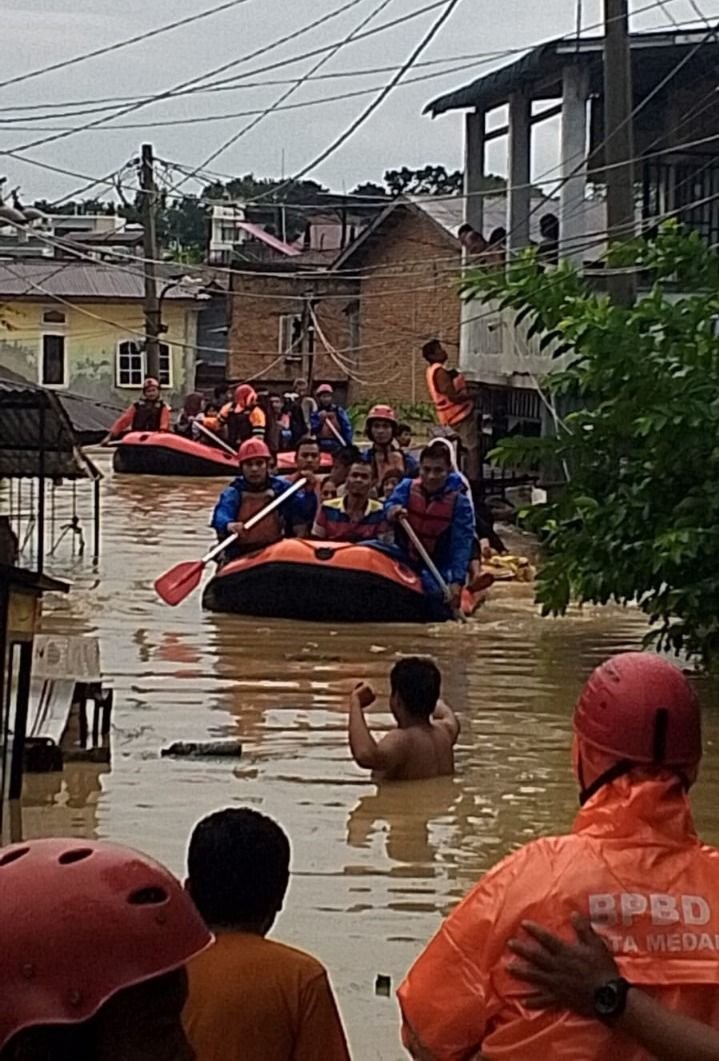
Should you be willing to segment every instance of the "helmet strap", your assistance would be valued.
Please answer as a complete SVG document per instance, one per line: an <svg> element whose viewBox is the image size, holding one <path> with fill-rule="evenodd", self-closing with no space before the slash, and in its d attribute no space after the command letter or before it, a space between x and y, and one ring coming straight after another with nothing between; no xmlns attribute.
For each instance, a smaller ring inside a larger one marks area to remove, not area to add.
<svg viewBox="0 0 719 1061"><path fill-rule="evenodd" d="M619 760L597 777L585 788L581 761L581 757L578 766L578 772L581 789L579 796L579 800L580 806L584 806L587 801L598 791L605 785L620 777L625 775L631 771L636 764L628 760Z"/></svg>

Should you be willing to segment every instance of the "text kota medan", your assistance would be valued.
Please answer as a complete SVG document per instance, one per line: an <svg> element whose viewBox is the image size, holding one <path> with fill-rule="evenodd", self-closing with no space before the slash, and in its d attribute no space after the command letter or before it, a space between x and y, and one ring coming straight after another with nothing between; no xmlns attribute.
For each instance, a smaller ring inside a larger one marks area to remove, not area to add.
<svg viewBox="0 0 719 1061"><path fill-rule="evenodd" d="M709 903L703 896L686 894L677 896L664 893L621 892L593 894L589 896L589 917L593 924L598 928L615 953L682 953L702 951L719 952L719 933L705 929L712 920L712 911Z"/></svg>

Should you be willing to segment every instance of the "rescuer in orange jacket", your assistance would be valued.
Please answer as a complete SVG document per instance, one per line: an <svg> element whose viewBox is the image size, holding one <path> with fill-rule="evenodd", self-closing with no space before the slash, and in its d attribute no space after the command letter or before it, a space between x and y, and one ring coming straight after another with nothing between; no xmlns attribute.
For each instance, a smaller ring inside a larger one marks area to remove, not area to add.
<svg viewBox="0 0 719 1061"><path fill-rule="evenodd" d="M248 531L244 526L264 508L287 490L287 481L270 474L271 454L265 442L258 438L251 438L242 443L238 451L241 474L222 492L214 509L211 524L221 541L235 533L239 535L238 540L227 547L224 556L227 562L274 543L284 537L288 522L294 523L293 514L297 504L295 494Z"/></svg>
<svg viewBox="0 0 719 1061"><path fill-rule="evenodd" d="M486 874L450 916L412 968L399 990L405 1046L421 1061L467 1061L479 1052L487 1061L537 1059L648 1061L651 1055L613 1025L625 1007L629 983L637 985L670 1010L715 1026L719 1023L719 851L701 844L695 832L686 792L696 778L701 752L700 709L690 684L677 668L653 655L626 652L597 667L582 692L574 712L574 764L582 805L571 835L541 838L513 853ZM558 1009L536 1010L527 1004L527 986L511 975L510 938L527 939L521 923L535 921L559 937L572 938L571 921L577 913L589 918L611 947L625 981L616 982L609 993L595 999L597 1020Z"/></svg>
<svg viewBox="0 0 719 1061"><path fill-rule="evenodd" d="M161 388L158 380L152 377L147 377L144 381L142 389L142 398L131 405L114 423L110 429L107 439L116 439L131 431L145 431L149 432L164 431L170 431L170 408L161 398Z"/></svg>
<svg viewBox="0 0 719 1061"><path fill-rule="evenodd" d="M226 441L234 448L250 438L259 438L265 441L266 421L266 415L257 403L257 392L248 384L241 384L235 388L233 400L223 405L220 410L219 419L220 426L224 429Z"/></svg>

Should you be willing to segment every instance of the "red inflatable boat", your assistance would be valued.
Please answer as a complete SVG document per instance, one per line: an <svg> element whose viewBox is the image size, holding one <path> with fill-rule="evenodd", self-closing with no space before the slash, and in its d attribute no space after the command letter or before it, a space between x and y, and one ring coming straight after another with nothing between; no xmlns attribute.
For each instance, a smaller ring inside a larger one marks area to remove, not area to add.
<svg viewBox="0 0 719 1061"><path fill-rule="evenodd" d="M257 552L227 563L206 586L202 604L207 610L257 616L338 622L427 622L437 618L436 604L424 593L420 577L406 566L378 549L349 543L330 543L297 539L285 539Z"/></svg>
<svg viewBox="0 0 719 1061"><path fill-rule="evenodd" d="M123 437L114 449L113 464L114 471L120 473L174 476L190 476L201 477L220 476L229 477L239 474L239 463L236 457L219 448L185 438L172 432L130 432Z"/></svg>
<svg viewBox="0 0 719 1061"><path fill-rule="evenodd" d="M219 447L189 439L171 432L129 432L115 446L113 461L114 471L118 473L197 477L232 476L239 474L239 464L238 459ZM277 470L280 475L296 470L295 452L282 452L277 456ZM322 454L321 472L328 472L332 466L331 454Z"/></svg>

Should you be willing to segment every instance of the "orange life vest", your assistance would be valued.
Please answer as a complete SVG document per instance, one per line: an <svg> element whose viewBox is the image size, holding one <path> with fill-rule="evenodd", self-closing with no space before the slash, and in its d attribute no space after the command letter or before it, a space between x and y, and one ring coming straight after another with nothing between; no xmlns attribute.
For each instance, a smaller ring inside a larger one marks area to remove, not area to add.
<svg viewBox="0 0 719 1061"><path fill-rule="evenodd" d="M439 364L432 364L427 367L426 376L427 386L435 406L440 425L451 426L459 423L466 419L473 411L474 405L470 400L458 402L454 401L439 391L436 384L437 371L444 367ZM454 377L454 386L457 391L466 393L466 381L460 373Z"/></svg>
<svg viewBox="0 0 719 1061"><path fill-rule="evenodd" d="M459 491L453 490L446 491L440 498L429 498L419 480L415 480L410 487L407 509L409 522L429 554L433 557L439 538L450 528ZM410 542L410 554L415 561L419 558Z"/></svg>
<svg viewBox="0 0 719 1061"><path fill-rule="evenodd" d="M371 465L373 473L373 478L376 483L381 483L387 473L391 471L396 472L402 478L406 476L404 455L399 448L389 447L385 450L375 445L371 451Z"/></svg>
<svg viewBox="0 0 719 1061"><path fill-rule="evenodd" d="M480 1054L489 1061L514 1061L518 1058L651 1061L647 1052L610 1027L562 1010L529 1011L524 1004L533 987L510 976L508 939L522 936L521 921L530 918L564 939L573 939L572 912L587 914L613 950L623 976L645 989L667 1008L717 1027L719 1020L719 851L698 842L687 798L677 777L667 774L651 778L634 773L606 785L580 810L571 835L540 838L508 856L485 875L454 911L409 972L398 993L403 1014L405 1043L419 1041L430 1056L456 1061Z"/></svg>
<svg viewBox="0 0 719 1061"><path fill-rule="evenodd" d="M241 537L240 543L242 547L253 545L260 547L272 544L283 537L283 527L279 510L275 509L262 520L252 529ZM275 493L269 489L255 492L244 489L237 516L237 521L245 524L255 515L275 498Z"/></svg>
<svg viewBox="0 0 719 1061"><path fill-rule="evenodd" d="M339 420L335 412L331 410L327 410L328 414L322 421L320 429L317 436L322 439L331 439L337 442L337 436L330 426L330 422L333 425L337 432L342 438L342 433Z"/></svg>

